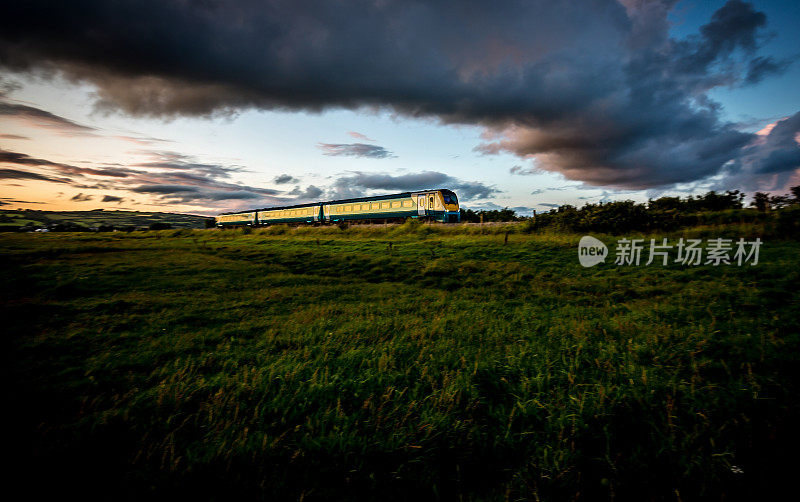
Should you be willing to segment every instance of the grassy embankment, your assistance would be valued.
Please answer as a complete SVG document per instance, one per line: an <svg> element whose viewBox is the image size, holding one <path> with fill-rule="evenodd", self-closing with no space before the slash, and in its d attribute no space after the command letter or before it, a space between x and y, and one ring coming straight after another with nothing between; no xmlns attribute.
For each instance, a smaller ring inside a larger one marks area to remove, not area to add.
<svg viewBox="0 0 800 502"><path fill-rule="evenodd" d="M120 229L128 227L135 228L146 228L150 225L156 223L168 224L176 228L193 228L200 229L204 228L207 217L175 213L149 212L141 212L121 210L63 211L13 210L0 210L0 227L7 230L18 229L26 226L39 227L44 227L56 225L74 225L89 228L103 226L112 226Z"/></svg>
<svg viewBox="0 0 800 502"><path fill-rule="evenodd" d="M80 491L86 497L198 497L367 498L562 499L747 497L792 480L798 435L798 259L800 243L766 236L758 266L579 267L576 235L511 233L505 245L505 227L394 227L269 229L252 232L184 230L127 234L0 235L3 260L2 290L14 436L22 449L14 456L33 493ZM759 234L763 227L689 229L681 235Z"/></svg>

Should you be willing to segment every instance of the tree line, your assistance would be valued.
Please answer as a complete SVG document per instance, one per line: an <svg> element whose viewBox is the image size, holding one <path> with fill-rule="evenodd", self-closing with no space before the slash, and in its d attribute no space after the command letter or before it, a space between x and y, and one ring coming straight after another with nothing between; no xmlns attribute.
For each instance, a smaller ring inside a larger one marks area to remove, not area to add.
<svg viewBox="0 0 800 502"><path fill-rule="evenodd" d="M526 221L531 230L545 228L578 232L589 231L609 233L621 233L631 231L668 230L704 224L747 223L761 222L773 219L792 232L796 232L800 215L800 185L791 188L788 195L772 195L760 192L755 193L749 209L745 208L745 194L737 189L721 193L710 191L702 195L682 197L663 197L649 200L645 203L637 203L631 200L610 202L589 203L579 207L567 204L532 217L521 216L508 207L500 210L481 210L461 209L461 222L499 222Z"/></svg>

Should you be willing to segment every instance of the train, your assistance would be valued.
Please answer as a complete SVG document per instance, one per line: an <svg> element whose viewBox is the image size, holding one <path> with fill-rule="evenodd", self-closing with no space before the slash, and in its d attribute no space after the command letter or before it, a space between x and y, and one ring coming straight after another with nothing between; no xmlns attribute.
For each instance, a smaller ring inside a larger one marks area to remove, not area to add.
<svg viewBox="0 0 800 502"><path fill-rule="evenodd" d="M453 191L446 189L433 189L357 198L257 209L247 211L222 213L216 217L215 223L218 228L253 226L262 226L274 224L317 224L401 220L412 218L449 223L460 223L460 210L457 196Z"/></svg>

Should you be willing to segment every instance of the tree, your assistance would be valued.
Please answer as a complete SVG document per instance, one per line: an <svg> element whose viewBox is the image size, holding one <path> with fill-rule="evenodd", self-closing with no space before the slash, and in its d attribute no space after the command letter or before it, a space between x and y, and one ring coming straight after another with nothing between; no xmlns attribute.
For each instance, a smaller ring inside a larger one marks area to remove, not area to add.
<svg viewBox="0 0 800 502"><path fill-rule="evenodd" d="M794 200L792 204L796 204L800 203L800 185L789 188Z"/></svg>
<svg viewBox="0 0 800 502"><path fill-rule="evenodd" d="M756 192L754 195L754 199L751 205L761 212L765 212L769 207L770 198L769 194L761 192Z"/></svg>

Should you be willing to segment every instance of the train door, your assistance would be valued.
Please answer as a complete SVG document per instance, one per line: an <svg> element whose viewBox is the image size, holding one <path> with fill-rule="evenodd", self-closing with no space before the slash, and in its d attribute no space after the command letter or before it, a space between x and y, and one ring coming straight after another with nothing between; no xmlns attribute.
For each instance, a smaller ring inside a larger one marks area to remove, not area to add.
<svg viewBox="0 0 800 502"><path fill-rule="evenodd" d="M421 216L425 216L426 212L425 213L426 203L426 195L424 194L420 194L417 201L418 205L418 215Z"/></svg>

